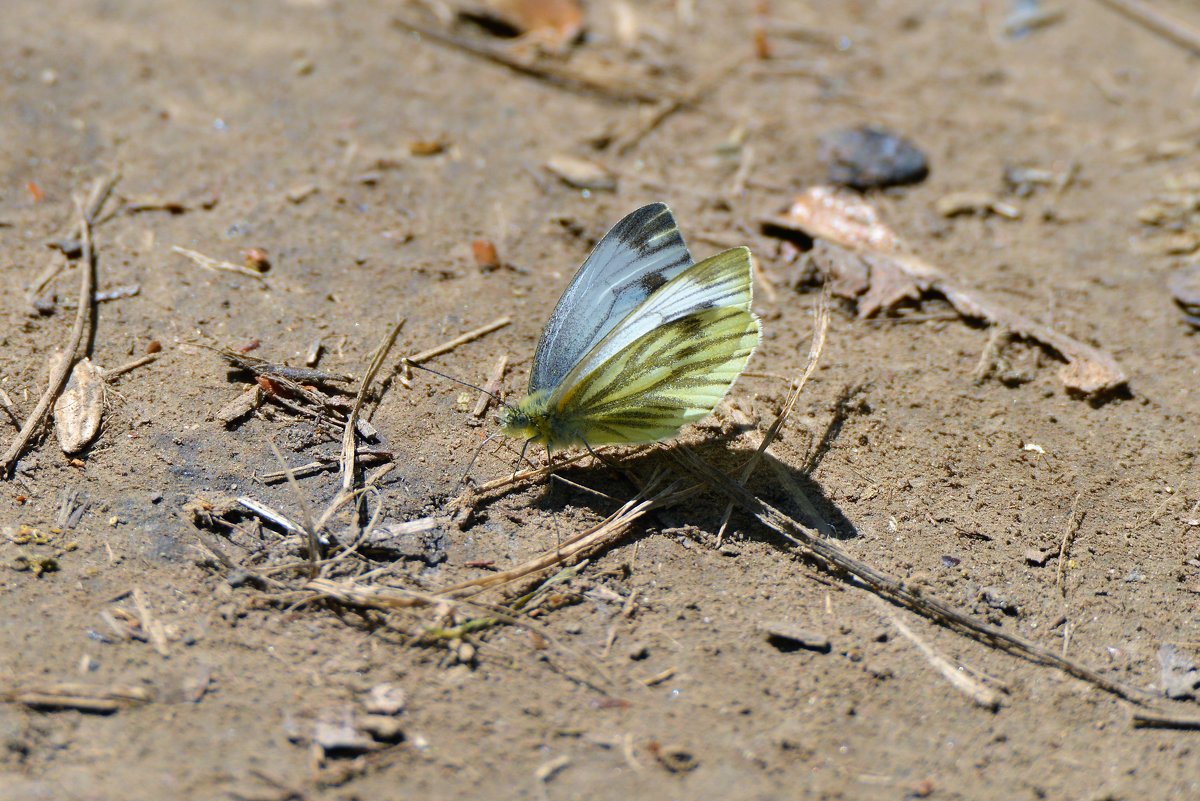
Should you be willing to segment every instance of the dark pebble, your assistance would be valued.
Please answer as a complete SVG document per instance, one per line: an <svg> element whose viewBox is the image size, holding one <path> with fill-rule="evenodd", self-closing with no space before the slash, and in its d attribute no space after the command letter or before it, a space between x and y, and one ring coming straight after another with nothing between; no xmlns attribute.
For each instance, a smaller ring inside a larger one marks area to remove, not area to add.
<svg viewBox="0 0 1200 801"><path fill-rule="evenodd" d="M885 129L869 125L839 129L826 134L820 139L818 156L827 169L827 178L830 183L862 190L919 183L927 177L929 168L926 156L911 142Z"/></svg>

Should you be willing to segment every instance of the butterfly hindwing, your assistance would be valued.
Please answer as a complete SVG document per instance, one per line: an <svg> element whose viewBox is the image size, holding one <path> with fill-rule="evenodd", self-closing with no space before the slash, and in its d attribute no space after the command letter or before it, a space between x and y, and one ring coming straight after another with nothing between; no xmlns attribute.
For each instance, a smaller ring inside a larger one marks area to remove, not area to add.
<svg viewBox="0 0 1200 801"><path fill-rule="evenodd" d="M751 264L749 250L743 247L724 251L686 269L654 292L624 318L574 366L554 391L555 399L569 393L578 382L641 337L658 327L698 311L716 308L735 308L749 311L752 298Z"/></svg>
<svg viewBox="0 0 1200 801"><path fill-rule="evenodd" d="M552 412L588 445L655 442L676 435L681 427L708 415L740 375L760 339L760 323L754 314L741 307L722 307L699 310L658 326L637 338L571 387L552 407Z"/></svg>
<svg viewBox="0 0 1200 801"><path fill-rule="evenodd" d="M536 348L529 384L530 394L559 386L567 374L636 307L655 291L692 265L692 260L669 208L664 203L655 203L643 207L626 216L600 240L563 294L548 321Z"/></svg>

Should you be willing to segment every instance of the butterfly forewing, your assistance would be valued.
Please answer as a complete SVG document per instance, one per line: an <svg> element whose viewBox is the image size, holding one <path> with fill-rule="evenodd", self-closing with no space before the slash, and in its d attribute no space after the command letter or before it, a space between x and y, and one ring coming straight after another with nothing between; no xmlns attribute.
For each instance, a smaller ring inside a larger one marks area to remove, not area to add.
<svg viewBox="0 0 1200 801"><path fill-rule="evenodd" d="M564 392L554 411L589 445L654 442L674 436L682 426L708 415L740 375L760 338L759 320L748 310L736 307L704 309L655 327L632 342Z"/></svg>
<svg viewBox="0 0 1200 801"><path fill-rule="evenodd" d="M654 203L634 211L614 226L596 246L558 302L545 327L535 352L529 387L530 394L559 386L571 370L634 309L657 289L691 266L692 260L669 208L664 203Z"/></svg>

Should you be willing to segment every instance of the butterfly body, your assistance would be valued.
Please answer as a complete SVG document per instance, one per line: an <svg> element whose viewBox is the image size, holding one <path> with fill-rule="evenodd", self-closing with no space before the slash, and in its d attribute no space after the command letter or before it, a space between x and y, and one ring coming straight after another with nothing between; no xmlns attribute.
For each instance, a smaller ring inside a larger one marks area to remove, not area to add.
<svg viewBox="0 0 1200 801"><path fill-rule="evenodd" d="M683 426L707 416L737 379L760 339L759 319L749 310L752 297L749 250L737 247L694 264L667 206L657 202L632 213L615 226L597 245L560 300L537 344L527 397L500 412L500 428L505 434L557 450L575 445L638 444L664 440L676 435Z"/></svg>

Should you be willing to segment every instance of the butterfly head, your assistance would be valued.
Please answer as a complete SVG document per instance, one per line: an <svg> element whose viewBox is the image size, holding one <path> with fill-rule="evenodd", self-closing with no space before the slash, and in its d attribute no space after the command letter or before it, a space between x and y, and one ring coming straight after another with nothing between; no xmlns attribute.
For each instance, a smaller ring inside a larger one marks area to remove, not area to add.
<svg viewBox="0 0 1200 801"><path fill-rule="evenodd" d="M515 405L504 405L497 416L501 430L506 436L540 442L549 442L554 438L549 413L548 392L537 392L527 396Z"/></svg>

